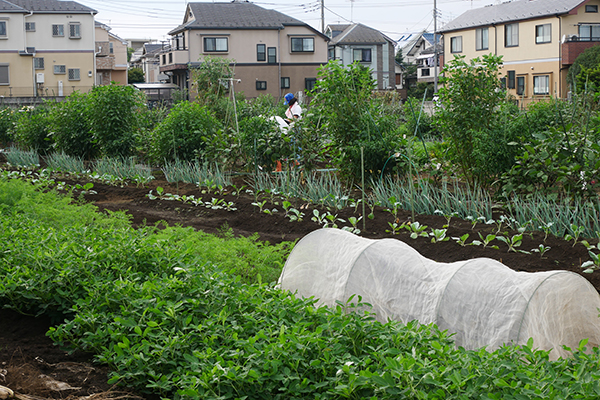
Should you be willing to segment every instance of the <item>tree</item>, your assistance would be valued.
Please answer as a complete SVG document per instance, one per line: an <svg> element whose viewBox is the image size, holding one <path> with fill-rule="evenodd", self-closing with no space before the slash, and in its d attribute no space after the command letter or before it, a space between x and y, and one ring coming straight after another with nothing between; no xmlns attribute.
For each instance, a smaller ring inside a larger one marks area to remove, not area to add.
<svg viewBox="0 0 600 400"><path fill-rule="evenodd" d="M457 56L446 64L443 71L444 77L441 81L443 85L438 92L439 98L438 109L436 115L436 123L448 142L452 161L459 165L465 177L471 181L482 178L477 169L478 153L485 141L481 139L496 129L501 107L506 101L506 94L502 89L498 74L498 69L503 57L489 54L466 61L464 56Z"/></svg>
<svg viewBox="0 0 600 400"><path fill-rule="evenodd" d="M573 64L569 69L567 76L567 81L572 87L572 91L577 91L584 90L577 87L577 76L581 73L582 67L589 69L594 69L600 65L600 45L597 45L587 49L578 56L575 60Z"/></svg>
<svg viewBox="0 0 600 400"><path fill-rule="evenodd" d="M395 56L395 60L398 64L403 65L404 63L404 58L402 48L399 48Z"/></svg>
<svg viewBox="0 0 600 400"><path fill-rule="evenodd" d="M135 68L130 68L128 71L128 83L141 83L145 82L145 80L144 73L142 69L137 67L133 67Z"/></svg>

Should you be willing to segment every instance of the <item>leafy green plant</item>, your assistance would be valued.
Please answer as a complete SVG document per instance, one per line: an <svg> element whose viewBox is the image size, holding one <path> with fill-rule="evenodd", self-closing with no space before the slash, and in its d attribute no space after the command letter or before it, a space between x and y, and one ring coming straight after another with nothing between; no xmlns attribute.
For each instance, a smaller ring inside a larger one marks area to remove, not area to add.
<svg viewBox="0 0 600 400"><path fill-rule="evenodd" d="M551 248L550 246L546 246L542 244L540 244L539 243L538 248L531 249L531 252L534 252L539 253L541 258L543 258L544 254L550 250Z"/></svg>
<svg viewBox="0 0 600 400"><path fill-rule="evenodd" d="M469 237L469 234L467 233L459 237L452 237L453 240L457 242L460 246L466 246L467 244L466 242Z"/></svg>
<svg viewBox="0 0 600 400"><path fill-rule="evenodd" d="M475 240L470 244L477 245L483 245L484 248L487 248L490 243L494 240L496 239L496 235L492 234L487 234L484 239L483 235L479 232L478 231L479 238L480 236L481 241ZM493 245L489 248L497 249L500 247Z"/></svg>
<svg viewBox="0 0 600 400"><path fill-rule="evenodd" d="M49 107L46 105L36 107L30 106L22 108L18 110L13 130L13 139L20 148L34 150L41 154L45 154L51 149L52 141L50 126Z"/></svg>
<svg viewBox="0 0 600 400"><path fill-rule="evenodd" d="M571 227L571 233L566 234L564 238L567 241L573 241L573 245L574 247L577 243L579 239L581 234L583 233L585 228L582 226L578 226L575 224L571 224L570 229Z"/></svg>
<svg viewBox="0 0 600 400"><path fill-rule="evenodd" d="M100 152L99 144L93 133L90 105L90 99L86 94L82 94L78 92L75 92L70 95L62 102L54 104L50 112L51 130L51 135L54 142L53 146L56 151L73 157L77 157L88 160L98 156Z"/></svg>
<svg viewBox="0 0 600 400"><path fill-rule="evenodd" d="M510 238L499 235L495 238L503 242L508 245L508 251L527 253L528 252L521 250L516 249L521 246L523 237L523 233L519 233L512 236Z"/></svg>
<svg viewBox="0 0 600 400"><path fill-rule="evenodd" d="M145 99L143 93L137 90L132 86L111 85L95 86L88 95L90 121L94 139L97 143L101 156L108 157L126 157L132 155L135 143L135 135L139 126L138 115L138 110L145 107Z"/></svg>
<svg viewBox="0 0 600 400"><path fill-rule="evenodd" d="M410 232L410 236L412 239L416 239L419 237L428 237L428 233L424 231L427 229L427 225L422 225L417 221L413 221L415 222L411 222L404 224L405 229L406 229Z"/></svg>
<svg viewBox="0 0 600 400"><path fill-rule="evenodd" d="M446 236L447 230L446 228L442 229L432 229L432 231L428 234L432 237L431 240L432 243L436 243L446 241L450 240L448 239L450 238Z"/></svg>
<svg viewBox="0 0 600 400"><path fill-rule="evenodd" d="M585 268L584 273L591 273L600 268L600 256L591 251L588 252L592 259L583 263L580 268Z"/></svg>
<svg viewBox="0 0 600 400"><path fill-rule="evenodd" d="M156 128L153 133L151 154L154 160L168 162L178 160L189 162L199 159L203 159L209 146L213 146L215 138L222 133L221 125L214 115L208 108L197 103L181 102L174 107L169 114Z"/></svg>

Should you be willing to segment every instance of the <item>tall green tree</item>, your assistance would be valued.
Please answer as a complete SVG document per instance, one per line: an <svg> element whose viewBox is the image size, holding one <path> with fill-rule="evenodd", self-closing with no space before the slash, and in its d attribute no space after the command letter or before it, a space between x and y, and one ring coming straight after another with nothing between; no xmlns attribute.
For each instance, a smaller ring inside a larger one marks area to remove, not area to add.
<svg viewBox="0 0 600 400"><path fill-rule="evenodd" d="M567 81L571 86L573 91L577 91L579 92L583 91L583 88L580 88L577 81L577 77L581 72L583 67L587 69L594 69L600 66L600 46L596 45L583 51L575 60L572 65L569 69L567 75Z"/></svg>
<svg viewBox="0 0 600 400"><path fill-rule="evenodd" d="M133 83L141 83L145 82L145 78L143 70L141 68L133 67L135 68L130 68L128 71L128 83L132 84Z"/></svg>
<svg viewBox="0 0 600 400"><path fill-rule="evenodd" d="M465 56L458 56L446 63L443 73L444 77L440 82L444 85L438 90L439 100L436 118L437 126L448 142L452 161L459 166L465 177L471 181L480 180L484 178L477 168L481 148L480 144L486 144L484 137L496 129L500 114L500 106L506 102L506 94L501 88L498 72L503 57L489 54L466 61Z"/></svg>

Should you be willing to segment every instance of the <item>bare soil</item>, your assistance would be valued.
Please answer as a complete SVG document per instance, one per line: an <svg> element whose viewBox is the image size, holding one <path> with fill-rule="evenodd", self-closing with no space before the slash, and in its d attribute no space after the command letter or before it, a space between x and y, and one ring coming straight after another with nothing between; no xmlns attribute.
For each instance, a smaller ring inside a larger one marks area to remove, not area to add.
<svg viewBox="0 0 600 400"><path fill-rule="evenodd" d="M278 205L272 203L269 195L261 196L260 200L267 200L266 209L278 208L279 212L269 215L260 212L257 206L251 204L257 200L253 195L246 193L235 195L230 192L219 194L202 194L196 186L187 184L177 185L158 179L143 187L129 186L121 187L95 183L93 189L98 194L85 194L85 200L92 202L102 211L126 210L132 217L133 226L153 225L162 220L171 225L189 226L209 233L220 234L224 229L231 228L236 236L247 236L257 233L263 241L274 243L297 240L321 226L311 220L313 206L298 200L292 206L305 212L304 221L291 222L284 215L280 200ZM20 394L22 399L79 398L94 394L94 398L118 398L122 396L107 384L108 367L92 363L92 355L79 353L69 355L56 346L44 334L52 324L48 319L23 316L8 310L0 310L0 384L9 387ZM394 219L391 213L378 207L374 211L375 219L365 219L365 230L360 222L361 236L374 239L391 238L408 243L424 256L439 262L451 262L479 257L486 257L498 260L514 270L530 272L553 270L568 270L580 274L590 281L596 289L600 291L600 272L583 274L580 265L590 257L584 246L551 236L545 239L542 232L526 233L520 249L530 251L542 243L551 248L543 257L536 253L528 254L509 252L505 244L495 241L500 249L483 248L483 246L461 246L452 240L433 244L429 238L410 239L408 231L403 230L397 234L386 233ZM195 196L209 202L214 197L234 202L238 211L215 210L179 201L151 200L147 195L151 189L155 195L157 186L164 188L164 193ZM479 238L477 233L487 234L495 231L495 225L477 224L474 228L470 222L452 218L448 230L448 236L457 237L466 233L470 235L468 242ZM414 220L431 228L442 228L447 222L443 216L416 215ZM69 384L73 389L57 391L47 387L48 377ZM347 219L351 216L358 216L361 211L348 208L337 212L339 218ZM397 215L397 223L412 221L411 212L401 211ZM239 187L246 184L241 178L235 185Z"/></svg>

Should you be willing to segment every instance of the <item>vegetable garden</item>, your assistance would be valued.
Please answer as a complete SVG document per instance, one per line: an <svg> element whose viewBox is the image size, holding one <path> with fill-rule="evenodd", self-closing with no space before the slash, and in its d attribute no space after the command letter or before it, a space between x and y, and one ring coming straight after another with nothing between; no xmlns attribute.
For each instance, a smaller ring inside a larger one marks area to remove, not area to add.
<svg viewBox="0 0 600 400"><path fill-rule="evenodd" d="M134 89L109 86L35 109L0 111L0 139L5 145L0 182L0 234L2 238L0 302L12 312L3 311L2 327L21 321L50 327L47 340L74 354L54 353L42 362L27 354L15 358L16 347L37 351L20 340L25 328L7 329L0 339L12 338L18 345L1 343L6 385L17 384L18 368L47 369L63 380L76 379L58 371L59 360L90 363L108 383L92 387L76 380L69 384L82 388L67 393L83 396L95 391L126 390L147 398L416 398L597 398L600 394L597 367L599 350L586 348L586 341L568 351L572 356L552 361L548 351L536 350L536 344L505 346L493 351L456 349L449 334L429 325L377 322L356 297L331 308L318 307L314 299L300 299L273 287L296 240L321 227L343 229L367 238L392 238L401 240L436 262L453 262L482 256L495 259L518 271L570 270L586 277L598 291L600 208L597 192L600 114L585 90L572 101L549 100L524 111L488 88L499 85L494 58L469 65L458 59L447 67L462 71L439 95L443 110L432 117L421 114L418 99L401 105L396 98L372 95L370 75L356 65L346 69L334 63L324 67L301 120L288 134L280 132L263 116L284 114L280 105L268 97L246 101L209 78L217 70L222 78L230 72L216 61L198 72L198 101L180 103L172 110L147 110ZM64 397L64 393L23 387L20 392L45 397ZM272 173L278 159L285 165L281 173Z"/></svg>

